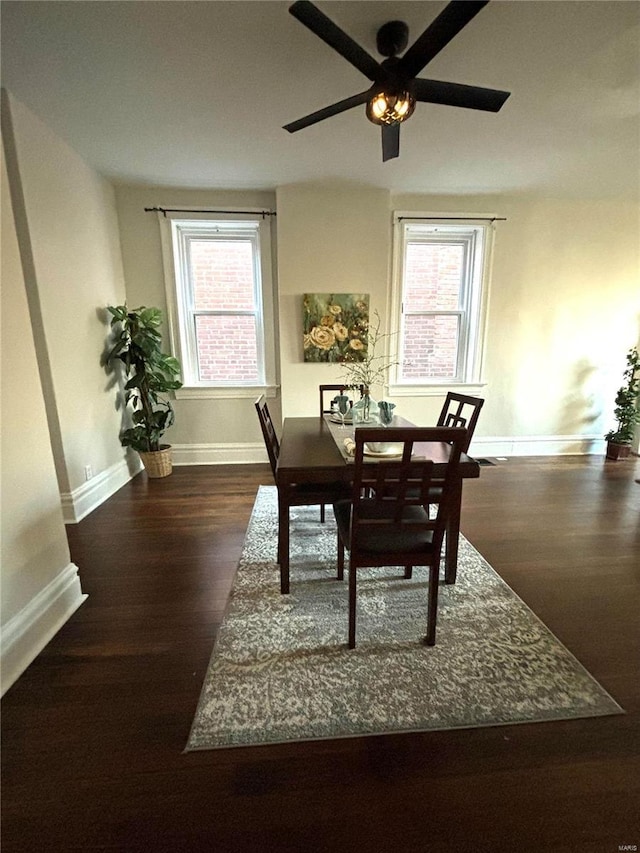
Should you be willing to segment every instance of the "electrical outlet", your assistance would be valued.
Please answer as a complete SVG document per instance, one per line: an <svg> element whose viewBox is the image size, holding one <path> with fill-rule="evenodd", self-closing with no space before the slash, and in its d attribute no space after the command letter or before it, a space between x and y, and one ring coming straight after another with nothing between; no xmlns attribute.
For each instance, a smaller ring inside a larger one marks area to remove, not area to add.
<svg viewBox="0 0 640 853"><path fill-rule="evenodd" d="M85 469L85 480L87 481L91 479L93 475L91 465L86 465L84 471Z"/></svg>

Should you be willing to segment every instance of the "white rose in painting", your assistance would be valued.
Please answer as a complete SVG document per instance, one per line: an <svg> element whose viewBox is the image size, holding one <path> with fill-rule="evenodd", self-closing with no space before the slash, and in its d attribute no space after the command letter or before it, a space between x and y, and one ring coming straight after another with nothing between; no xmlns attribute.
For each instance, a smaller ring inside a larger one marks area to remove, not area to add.
<svg viewBox="0 0 640 853"><path fill-rule="evenodd" d="M334 331L331 328L323 326L315 326L309 334L312 344L320 349L327 350L334 346L336 338Z"/></svg>

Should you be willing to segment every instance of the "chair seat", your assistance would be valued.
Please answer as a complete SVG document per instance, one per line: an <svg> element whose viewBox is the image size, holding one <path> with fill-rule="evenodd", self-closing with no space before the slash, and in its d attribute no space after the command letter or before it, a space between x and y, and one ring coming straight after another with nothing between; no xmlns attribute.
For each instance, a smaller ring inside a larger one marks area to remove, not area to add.
<svg viewBox="0 0 640 853"><path fill-rule="evenodd" d="M299 493L310 492L321 494L323 493L330 494L340 491L347 495L351 495L351 485L342 481L333 481L335 482L319 483L301 483L294 486Z"/></svg>
<svg viewBox="0 0 640 853"><path fill-rule="evenodd" d="M379 502L365 502L360 503L360 518L380 522L379 530L367 526L362 542L355 541L361 554L380 554L391 551L402 553L414 553L422 550L426 556L433 551L433 531L421 529L412 532L408 526L398 528L394 521L392 510ZM347 500L334 503L334 513L339 530L343 537L348 538L351 522L352 502ZM429 519L421 506L405 506L402 515L403 522L423 522Z"/></svg>
<svg viewBox="0 0 640 853"><path fill-rule="evenodd" d="M351 488L348 484L340 481L335 482L308 484L298 484L289 494L289 500L292 505L305 505L332 504L343 499L348 499L351 494Z"/></svg>
<svg viewBox="0 0 640 853"><path fill-rule="evenodd" d="M434 487L430 487L428 491L428 499L430 503L438 503L442 498L443 490L441 486L436 486ZM414 497L418 495L418 491L415 489L409 489L407 493L409 496Z"/></svg>
<svg viewBox="0 0 640 853"><path fill-rule="evenodd" d="M442 499L443 489L439 486L429 488L428 493L428 499L430 503L439 503ZM409 489L408 494L413 497L417 496L418 493L417 490Z"/></svg>

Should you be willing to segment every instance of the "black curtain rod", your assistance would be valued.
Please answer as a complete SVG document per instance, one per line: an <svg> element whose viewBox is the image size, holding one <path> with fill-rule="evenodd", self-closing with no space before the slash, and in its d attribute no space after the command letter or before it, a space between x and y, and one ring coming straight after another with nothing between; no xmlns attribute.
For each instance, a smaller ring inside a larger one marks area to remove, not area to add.
<svg viewBox="0 0 640 853"><path fill-rule="evenodd" d="M267 216L276 216L276 211L260 210L262 211L230 210L202 209L167 209L160 207L145 207L144 212L161 212L165 218L167 213L173 212L194 213L234 214L253 215L261 215L263 219Z"/></svg>
<svg viewBox="0 0 640 853"><path fill-rule="evenodd" d="M421 220L430 221L467 221L477 219L477 220L494 222L497 221L507 221L506 217L493 217L489 218L480 216L478 217L471 216L461 217L418 217L406 216L404 217L398 217L398 221L408 220L423 221Z"/></svg>

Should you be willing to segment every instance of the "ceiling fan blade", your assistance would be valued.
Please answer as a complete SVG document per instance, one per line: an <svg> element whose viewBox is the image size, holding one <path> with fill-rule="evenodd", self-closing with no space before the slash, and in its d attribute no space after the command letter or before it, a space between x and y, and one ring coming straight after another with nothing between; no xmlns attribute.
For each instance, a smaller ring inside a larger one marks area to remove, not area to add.
<svg viewBox="0 0 640 853"><path fill-rule="evenodd" d="M399 62L399 70L409 78L415 77L472 19L490 0L452 0L407 51Z"/></svg>
<svg viewBox="0 0 640 853"><path fill-rule="evenodd" d="M415 98L419 101L493 112L498 112L511 94L508 92L486 88L419 78L412 83Z"/></svg>
<svg viewBox="0 0 640 853"><path fill-rule="evenodd" d="M289 12L316 35L370 79L374 80L381 70L380 64L329 18L308 0L298 0L289 7Z"/></svg>
<svg viewBox="0 0 640 853"><path fill-rule="evenodd" d="M382 162L399 157L400 131L400 123L390 125L382 125Z"/></svg>
<svg viewBox="0 0 640 853"><path fill-rule="evenodd" d="M371 95L370 89L360 93L326 107L284 126L284 129L291 133L298 131L318 122L365 103Z"/></svg>

